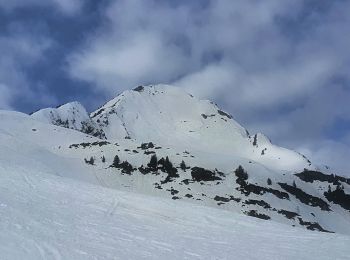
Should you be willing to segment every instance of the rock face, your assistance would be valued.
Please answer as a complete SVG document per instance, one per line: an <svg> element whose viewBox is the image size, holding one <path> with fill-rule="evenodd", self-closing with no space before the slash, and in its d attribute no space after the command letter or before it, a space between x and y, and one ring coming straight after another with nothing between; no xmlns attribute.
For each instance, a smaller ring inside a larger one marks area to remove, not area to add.
<svg viewBox="0 0 350 260"><path fill-rule="evenodd" d="M105 136L103 130L101 130L95 122L91 120L85 108L78 102L72 102L63 105L56 108L50 108L42 109L32 114L31 113L31 117L42 122L48 123L59 126L67 128L72 129L100 138L105 139Z"/></svg>
<svg viewBox="0 0 350 260"><path fill-rule="evenodd" d="M96 184L122 190L130 191L220 208L265 220L270 220L318 231L350 233L350 214L349 210L350 180L337 175L322 172L304 156L298 153L275 145L264 135L260 133L251 135L226 112L210 101L200 100L177 88L165 85L139 86L133 90L125 91L89 115L81 104L74 102L55 108L41 109L27 118L22 115L4 113L1 120L8 123L0 125L0 137L6 133L12 133L11 138L19 142L18 147L25 147L21 142L27 141L41 154L33 159L35 168L40 163L52 171L62 173L69 176L74 173L73 178L92 181ZM41 157L42 149L55 158L46 159ZM34 153L20 150L23 157L32 158ZM6 147L4 142L10 138L5 136L0 147Z"/></svg>

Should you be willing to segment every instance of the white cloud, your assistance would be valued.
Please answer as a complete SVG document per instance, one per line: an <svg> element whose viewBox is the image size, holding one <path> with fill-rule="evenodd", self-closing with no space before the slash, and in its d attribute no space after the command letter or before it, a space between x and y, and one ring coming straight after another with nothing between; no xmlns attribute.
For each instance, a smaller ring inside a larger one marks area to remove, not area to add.
<svg viewBox="0 0 350 260"><path fill-rule="evenodd" d="M0 91L1 95L0 102L0 109L10 109L13 99L20 96L31 95L37 98L40 98L40 94L34 94L30 87L30 83L24 72L24 68L33 64L39 60L42 59L45 52L51 46L52 42L48 39L44 37L36 37L32 35L25 34L23 31L19 30L7 36L0 37L0 48L2 51L0 62Z"/></svg>
<svg viewBox="0 0 350 260"><path fill-rule="evenodd" d="M153 1L133 1L116 1L106 10L107 26L98 31L89 38L85 47L82 51L76 53L69 59L71 75L77 78L94 82L103 89L129 88L136 84L147 82L165 82L170 83L179 78L186 76L203 68L212 53L221 52L229 57L235 55L235 48L239 48L257 37L263 31L273 34L269 27L273 22L274 15L280 14L287 11L289 6L296 6L295 1L289 1L283 5L278 1L268 1L263 5L252 9L254 5L245 1L212 1L208 8L201 10L194 10L188 5L175 8L165 4L160 4ZM244 15L244 12L250 10L251 15Z"/></svg>
<svg viewBox="0 0 350 260"><path fill-rule="evenodd" d="M302 61L295 61L282 67L277 67L270 71L259 71L255 72L246 70L237 64L229 63L210 64L199 71L185 76L173 84L180 86L201 97L214 97L232 106L236 111L240 112L240 109L259 109L267 107L275 107L279 105L294 102L298 99L302 98L311 94L323 87L323 82L327 81L339 67L332 63L331 58L314 57L310 57Z"/></svg>
<svg viewBox="0 0 350 260"><path fill-rule="evenodd" d="M12 11L18 8L33 6L51 6L56 8L63 13L70 15L74 14L79 11L81 10L83 4L82 0L24 0L26 1L20 0L0 0L0 8L7 11Z"/></svg>
<svg viewBox="0 0 350 260"><path fill-rule="evenodd" d="M75 69L70 73L77 78L94 82L104 89L113 91L117 88L126 88L137 84L150 82L167 80L182 71L187 67L183 65L184 61L181 51L176 46L165 48L157 35L143 33L136 35L127 41L121 41L112 42L104 37L99 38L97 44L93 46L93 51L86 53L86 52L74 55L70 59L71 66ZM171 59L172 62L163 62Z"/></svg>
<svg viewBox="0 0 350 260"><path fill-rule="evenodd" d="M50 0L57 6L65 13L68 14L74 14L80 11L83 5L83 1L81 0Z"/></svg>
<svg viewBox="0 0 350 260"><path fill-rule="evenodd" d="M303 153L315 163L321 166L323 165L330 167L331 171L347 176L350 176L350 164L349 157L350 145L345 143L338 142L331 140L324 140L317 143L311 145L303 146L296 149Z"/></svg>
<svg viewBox="0 0 350 260"><path fill-rule="evenodd" d="M11 109L11 106L10 101L12 98L12 93L9 87L6 85L0 83L0 109Z"/></svg>
<svg viewBox="0 0 350 260"><path fill-rule="evenodd" d="M240 77L239 68L232 65L212 64L207 66L201 70L185 76L178 81L174 83L175 85L186 89L190 92L201 98L212 97L224 92L229 89L233 86L238 86L239 78ZM231 93L231 97L235 93Z"/></svg>

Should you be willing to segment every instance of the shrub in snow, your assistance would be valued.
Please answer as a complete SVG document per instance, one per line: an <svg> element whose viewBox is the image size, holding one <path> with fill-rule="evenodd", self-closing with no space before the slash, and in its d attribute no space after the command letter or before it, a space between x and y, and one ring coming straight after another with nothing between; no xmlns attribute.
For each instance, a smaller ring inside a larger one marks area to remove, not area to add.
<svg viewBox="0 0 350 260"><path fill-rule="evenodd" d="M94 165L94 161L95 161L93 157L89 157L91 158L88 160L86 158L84 159L85 163L92 165Z"/></svg>

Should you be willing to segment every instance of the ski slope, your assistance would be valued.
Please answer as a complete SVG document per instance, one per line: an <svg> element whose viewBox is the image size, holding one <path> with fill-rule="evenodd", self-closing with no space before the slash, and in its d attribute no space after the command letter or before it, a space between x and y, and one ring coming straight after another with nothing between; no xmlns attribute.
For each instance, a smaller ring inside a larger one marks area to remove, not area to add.
<svg viewBox="0 0 350 260"><path fill-rule="evenodd" d="M174 201L108 189L62 177L12 166L0 166L0 245L1 259L151 259L349 259L350 251L350 237L342 235L307 231L272 222L267 222L221 210Z"/></svg>

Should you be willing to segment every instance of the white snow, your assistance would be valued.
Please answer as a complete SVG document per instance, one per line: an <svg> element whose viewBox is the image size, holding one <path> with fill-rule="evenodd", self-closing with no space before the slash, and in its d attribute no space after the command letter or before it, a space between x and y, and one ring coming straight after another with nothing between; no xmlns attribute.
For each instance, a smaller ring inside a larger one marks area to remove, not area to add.
<svg viewBox="0 0 350 260"><path fill-rule="evenodd" d="M0 245L1 259L176 259L349 259L350 249L350 237L341 235L306 231L298 228L294 228L272 222L267 222L221 210L174 201L112 190L26 169L19 169L14 165L6 168L0 163Z"/></svg>

